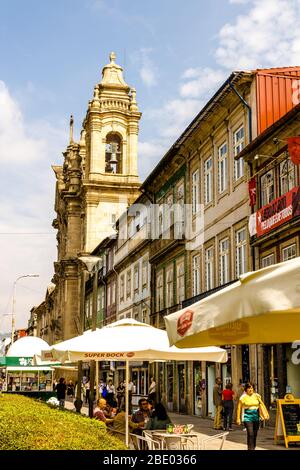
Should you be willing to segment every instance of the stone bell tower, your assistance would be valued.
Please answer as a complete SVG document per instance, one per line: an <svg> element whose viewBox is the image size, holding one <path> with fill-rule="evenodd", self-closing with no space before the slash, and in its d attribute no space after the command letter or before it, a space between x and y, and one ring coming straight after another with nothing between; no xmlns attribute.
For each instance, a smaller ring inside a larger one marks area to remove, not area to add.
<svg viewBox="0 0 300 470"><path fill-rule="evenodd" d="M126 209L139 195L140 182L138 177L137 160L138 127L141 114L138 110L135 89L128 86L123 77L123 69L115 63L116 55L112 52L110 56L110 63L103 68L101 82L94 87L94 96L90 102L83 124L85 139L85 162L83 184L83 209L84 217L83 238L83 251L89 253L105 238L114 232L113 226L115 222Z"/></svg>
<svg viewBox="0 0 300 470"><path fill-rule="evenodd" d="M67 148L63 153L64 159L63 165L53 167L56 178L55 210L57 215L52 224L57 231L57 260L54 264L55 271L52 281L56 285L52 296L53 304L49 312L51 319L50 329L56 325L55 339L67 339L82 333L81 305L82 267L78 259L79 254L90 254L97 245L108 236L114 233L114 223L127 208L139 195L140 184L137 171L137 154L138 126L141 114L138 110L135 89L129 87L124 80L121 67L115 63L115 53L110 54L110 63L103 68L101 81L95 86L93 99L89 103L79 142L73 140L73 116L70 121L70 139Z"/></svg>

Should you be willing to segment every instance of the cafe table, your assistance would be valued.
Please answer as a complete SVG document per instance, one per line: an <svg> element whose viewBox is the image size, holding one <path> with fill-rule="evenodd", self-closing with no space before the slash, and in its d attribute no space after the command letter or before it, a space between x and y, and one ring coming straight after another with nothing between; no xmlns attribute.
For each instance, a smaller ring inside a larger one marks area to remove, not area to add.
<svg viewBox="0 0 300 470"><path fill-rule="evenodd" d="M171 450L179 450L186 449L187 443L188 441L192 442L193 446L197 444L191 440L196 437L197 439L197 433L193 432L178 434L180 433L169 433L164 430L160 431L161 430L152 431L152 438L157 439L161 441L161 448Z"/></svg>

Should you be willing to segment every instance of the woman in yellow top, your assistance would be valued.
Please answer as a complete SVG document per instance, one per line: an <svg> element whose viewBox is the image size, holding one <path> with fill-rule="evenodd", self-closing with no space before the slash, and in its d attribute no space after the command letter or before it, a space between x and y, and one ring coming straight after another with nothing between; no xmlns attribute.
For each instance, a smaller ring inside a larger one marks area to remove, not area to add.
<svg viewBox="0 0 300 470"><path fill-rule="evenodd" d="M259 406L261 402L261 396L255 393L253 385L250 383L245 384L245 392L240 398L238 403L237 412L237 417L236 422L239 426L242 420L247 430L247 440L248 450L255 450L256 444L257 432L258 434L260 420L259 413ZM241 420L241 415L243 417Z"/></svg>

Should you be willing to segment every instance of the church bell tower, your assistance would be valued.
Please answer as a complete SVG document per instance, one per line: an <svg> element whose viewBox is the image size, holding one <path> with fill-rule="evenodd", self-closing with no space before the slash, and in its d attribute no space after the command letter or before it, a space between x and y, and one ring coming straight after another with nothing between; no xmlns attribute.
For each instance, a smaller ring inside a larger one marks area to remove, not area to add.
<svg viewBox="0 0 300 470"><path fill-rule="evenodd" d="M89 104L86 116L83 122L85 145L85 160L83 180L84 233L83 248L84 252L89 253L105 238L114 232L113 226L116 221L127 208L140 194L139 189L140 185L137 167L137 150L139 121L142 115L138 110L135 89L128 86L123 77L123 69L115 63L116 55L112 52L110 56L110 62L103 68L101 81L94 88L94 95Z"/></svg>

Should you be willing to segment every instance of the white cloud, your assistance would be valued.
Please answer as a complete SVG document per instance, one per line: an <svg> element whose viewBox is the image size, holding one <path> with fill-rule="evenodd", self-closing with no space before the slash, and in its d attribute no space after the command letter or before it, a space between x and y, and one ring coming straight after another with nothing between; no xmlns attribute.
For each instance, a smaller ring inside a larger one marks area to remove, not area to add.
<svg viewBox="0 0 300 470"><path fill-rule="evenodd" d="M144 141L140 141L138 145L138 160L139 174L142 181L146 178L155 166L159 160L163 157L168 148L167 143L162 140L157 140L150 142Z"/></svg>
<svg viewBox="0 0 300 470"><path fill-rule="evenodd" d="M152 48L140 48L139 51L132 55L131 58L138 66L140 76L142 80L147 87L151 87L157 85L158 73L157 68L152 60L149 56L153 50Z"/></svg>
<svg viewBox="0 0 300 470"><path fill-rule="evenodd" d="M54 215L54 197L55 179L51 164L62 163L62 158L58 158L66 143L66 133L59 122L56 128L52 127L47 121L26 121L22 113L19 103L9 91L4 82L0 82L0 154L2 169L6 178L2 178L0 190L0 238L2 249L0 262L2 275L0 286L0 326L2 331L10 331L11 317L1 315L11 313L12 305L11 291L14 281L21 275L35 273L41 276L36 279L27 279L18 281L16 303L16 315L17 327L23 327L27 325L30 309L33 305L37 305L44 300L46 288L52 278L56 247L55 232L51 225Z"/></svg>
<svg viewBox="0 0 300 470"><path fill-rule="evenodd" d="M229 3L232 4L246 4L250 2L250 0L229 0Z"/></svg>
<svg viewBox="0 0 300 470"><path fill-rule="evenodd" d="M26 162L38 159L45 151L44 144L41 139L32 139L26 131L21 111L17 102L12 99L8 89L3 81L0 81L0 151L1 165L5 162L22 162L26 157Z"/></svg>
<svg viewBox="0 0 300 470"><path fill-rule="evenodd" d="M192 79L180 87L180 96L187 98L194 98L203 97L209 93L211 94L213 90L217 88L217 86L221 84L222 80L225 78L223 70L217 70L209 68L190 68L185 71L182 78Z"/></svg>
<svg viewBox="0 0 300 470"><path fill-rule="evenodd" d="M300 0L253 0L247 13L238 16L233 23L228 23L223 26L219 33L219 45L216 51L216 59L219 64L229 69L251 69L263 67L273 67L295 65L299 65L300 59L300 31L298 26L298 22L300 14Z"/></svg>

